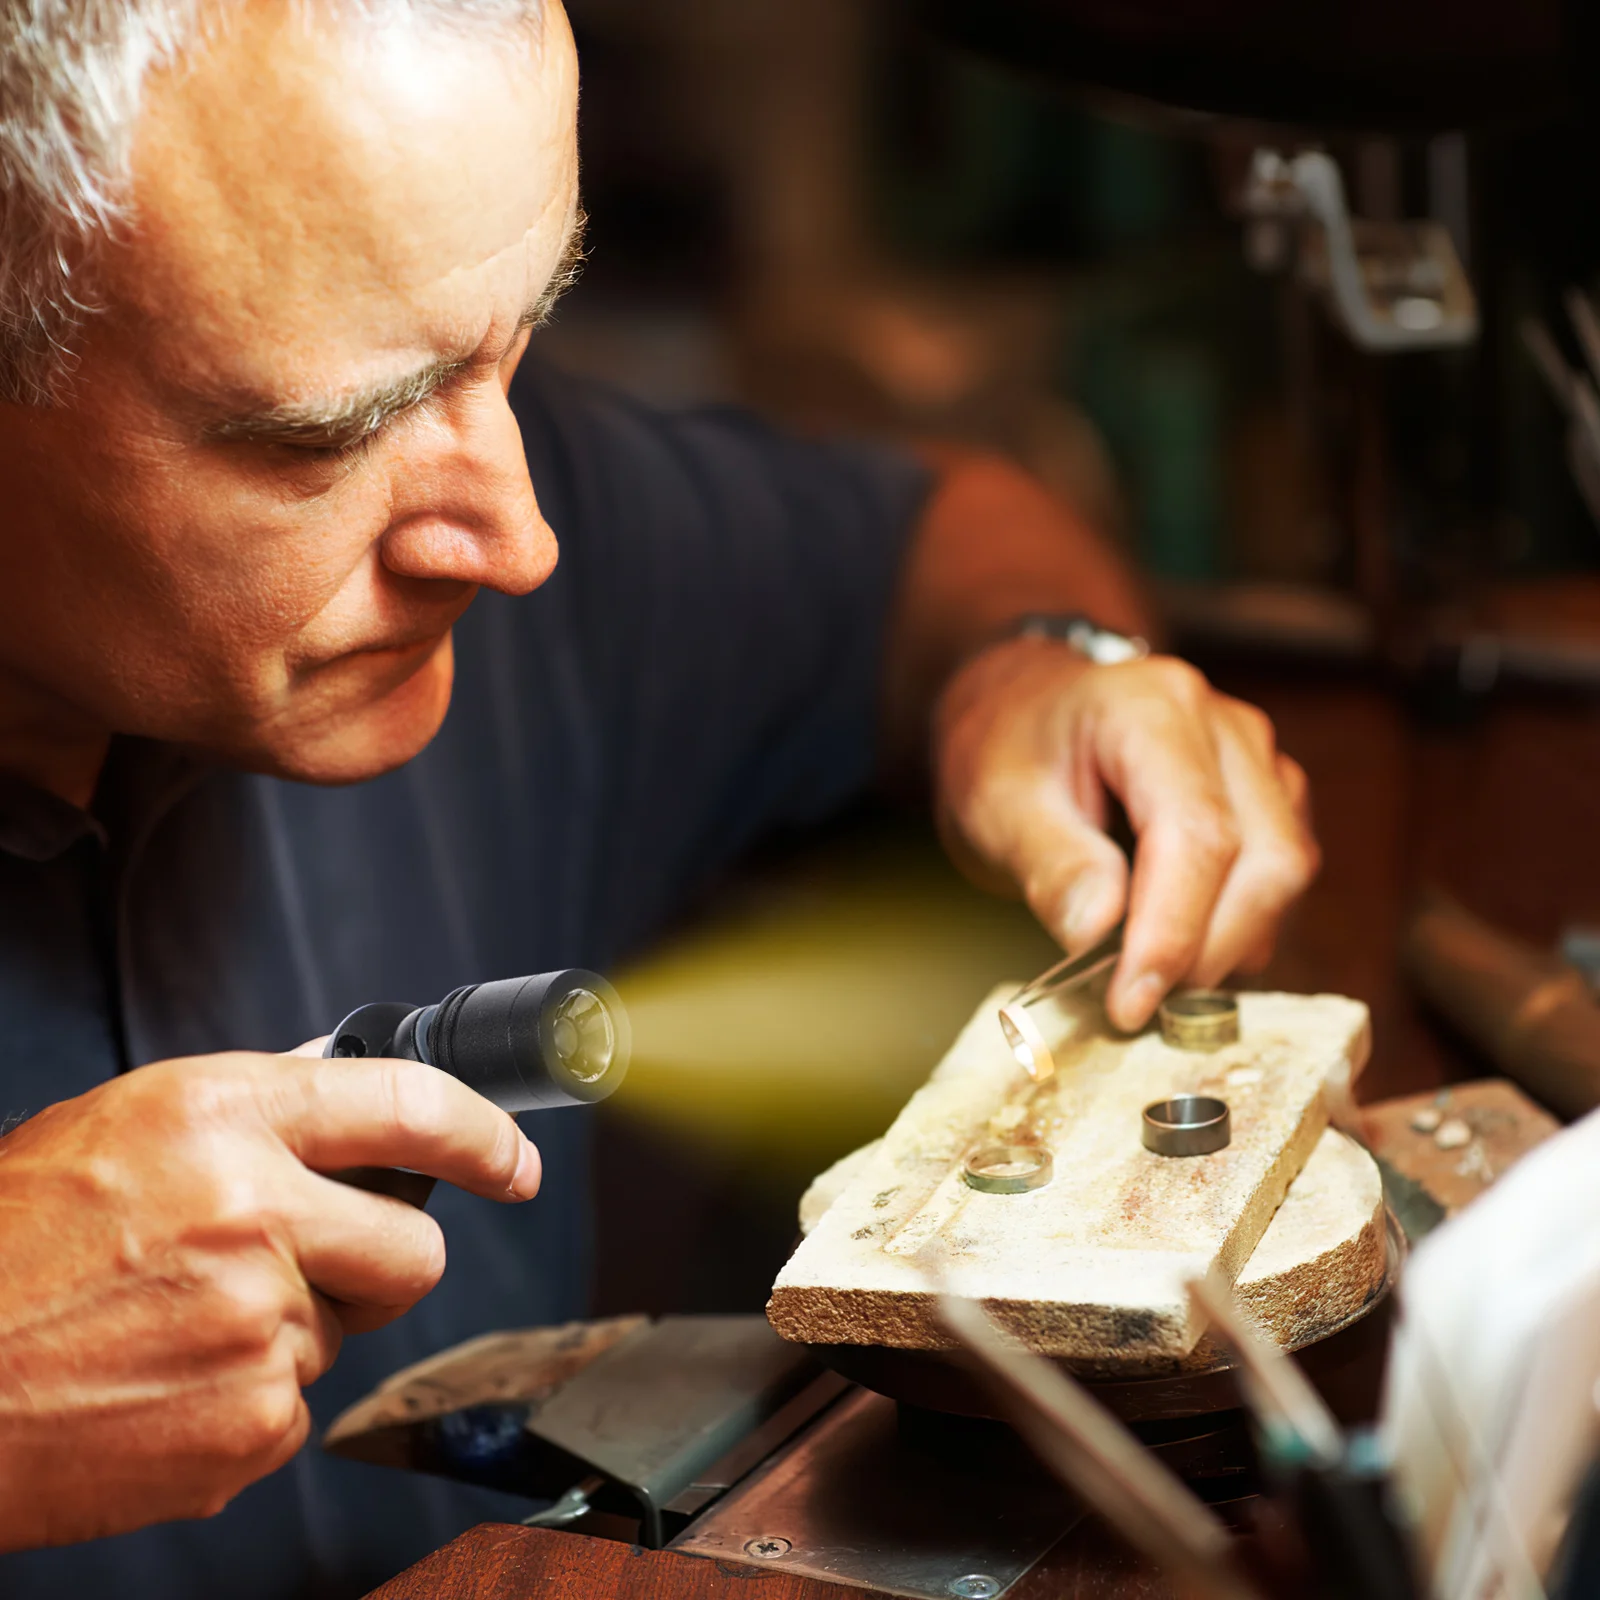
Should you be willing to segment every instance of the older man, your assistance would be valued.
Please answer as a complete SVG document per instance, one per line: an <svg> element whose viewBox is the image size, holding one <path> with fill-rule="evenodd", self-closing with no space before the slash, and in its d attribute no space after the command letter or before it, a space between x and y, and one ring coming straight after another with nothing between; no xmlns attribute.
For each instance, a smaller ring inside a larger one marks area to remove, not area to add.
<svg viewBox="0 0 1600 1600"><path fill-rule="evenodd" d="M648 938L690 890L767 826L822 816L884 765L921 760L932 727L936 786L949 837L968 867L1019 889L1067 946L1087 945L1132 904L1112 1015L1137 1028L1175 980L1212 980L1267 953L1279 914L1315 868L1299 771L1275 751L1267 722L1171 659L1100 664L1059 626L1018 631L1022 613L1091 613L1105 630L1137 631L1142 615L1123 572L1072 515L1002 463L953 455L930 465L858 446L790 441L732 413L666 416L518 363L572 266L578 233L575 52L557 0L0 0L0 1020L0 1109L21 1122L0 1141L0 1550L4 1594L324 1594L361 1589L485 1512L484 1496L329 1461L307 1450L306 1387L361 1333L316 1399L326 1413L394 1367L472 1332L579 1313L585 1263L583 1119L547 1123L540 1202L497 1209L539 1187L540 1158L509 1118L426 1066L274 1056L371 997L435 997L459 982L576 962L604 965ZM354 1163L404 1164L451 1180L429 1216L323 1176ZM1139 837L1133 873L1101 827L1115 795ZM396 1325L441 1275L449 1235L451 1282Z"/></svg>

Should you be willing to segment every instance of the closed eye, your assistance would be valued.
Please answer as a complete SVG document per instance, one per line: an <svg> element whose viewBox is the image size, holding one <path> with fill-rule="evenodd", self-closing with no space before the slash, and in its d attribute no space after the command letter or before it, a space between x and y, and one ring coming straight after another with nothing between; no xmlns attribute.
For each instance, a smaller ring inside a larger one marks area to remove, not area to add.
<svg viewBox="0 0 1600 1600"><path fill-rule="evenodd" d="M277 447L298 456L317 461L330 461L355 458L367 452L389 427L394 417L387 417L375 425L349 437L341 439L283 441Z"/></svg>
<svg viewBox="0 0 1600 1600"><path fill-rule="evenodd" d="M212 423L205 427L203 436L212 441L254 443L327 456L343 455L370 442L395 418L414 409L469 367L466 360L436 362L379 389L321 406L282 405Z"/></svg>

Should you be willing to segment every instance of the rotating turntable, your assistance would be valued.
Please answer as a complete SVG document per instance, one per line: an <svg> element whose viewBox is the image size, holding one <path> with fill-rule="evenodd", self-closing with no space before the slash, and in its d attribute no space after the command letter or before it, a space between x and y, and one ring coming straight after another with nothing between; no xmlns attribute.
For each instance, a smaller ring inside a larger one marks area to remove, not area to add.
<svg viewBox="0 0 1600 1600"><path fill-rule="evenodd" d="M1044 1020L1061 1074L1041 1085L1018 1072L993 1021L1006 992L996 991L885 1137L819 1176L801 1203L802 1246L778 1278L768 1316L787 1338L803 1338L830 1369L901 1406L901 1431L923 1443L962 1436L957 1419L999 1417L992 1394L929 1314L928 1275L983 1303L1017 1342L1053 1359L1211 1505L1239 1504L1259 1488L1232 1352L1173 1312L1183 1293L1172 1277L1224 1268L1240 1312L1268 1342L1294 1353L1342 1423L1371 1420L1404 1237L1385 1206L1381 1176L1370 1154L1327 1122L1366 1057L1365 1009L1336 997L1241 996L1242 1033L1210 1051L1175 1049L1152 1035L1129 1041L1108 1033L1095 993L1074 994ZM1152 1095L1225 1092L1236 1102L1237 1142L1211 1154L1168 1160L1141 1145L1133 1108ZM963 1153L1002 1135L1048 1145L1050 1183L1002 1198L958 1177Z"/></svg>

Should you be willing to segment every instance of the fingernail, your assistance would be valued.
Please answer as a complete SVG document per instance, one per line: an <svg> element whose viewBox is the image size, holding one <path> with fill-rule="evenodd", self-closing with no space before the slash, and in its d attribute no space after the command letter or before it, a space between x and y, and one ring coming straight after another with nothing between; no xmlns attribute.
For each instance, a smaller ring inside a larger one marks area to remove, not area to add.
<svg viewBox="0 0 1600 1600"><path fill-rule="evenodd" d="M1094 930L1094 920L1105 891L1105 881L1096 873L1083 873L1075 880L1067 893L1063 913L1063 932L1068 943L1072 947L1089 942L1089 936Z"/></svg>
<svg viewBox="0 0 1600 1600"><path fill-rule="evenodd" d="M539 1189L542 1176L542 1162L536 1146L530 1141L524 1139L516 1173L510 1187L511 1194L520 1199L529 1199L536 1195Z"/></svg>
<svg viewBox="0 0 1600 1600"><path fill-rule="evenodd" d="M1156 1009L1167 987L1166 982L1159 973L1149 972L1142 975L1131 984L1119 1009L1125 1021L1124 1026L1130 1031L1143 1026Z"/></svg>

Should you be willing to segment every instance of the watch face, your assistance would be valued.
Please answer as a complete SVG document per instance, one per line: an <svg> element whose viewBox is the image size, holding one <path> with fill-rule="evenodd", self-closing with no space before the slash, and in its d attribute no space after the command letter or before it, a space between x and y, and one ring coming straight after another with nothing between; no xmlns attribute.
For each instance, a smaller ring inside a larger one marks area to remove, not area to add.
<svg viewBox="0 0 1600 1600"><path fill-rule="evenodd" d="M1114 665L1140 659L1148 654L1148 644L1142 639L1129 637L1107 631L1098 631L1086 652L1096 664Z"/></svg>
<svg viewBox="0 0 1600 1600"><path fill-rule="evenodd" d="M1149 645L1141 638L1131 637L1100 627L1089 618L1078 614L1059 615L1036 613L1021 618L1013 631L1019 636L1054 640L1066 644L1097 665L1114 665L1144 658L1149 652Z"/></svg>

